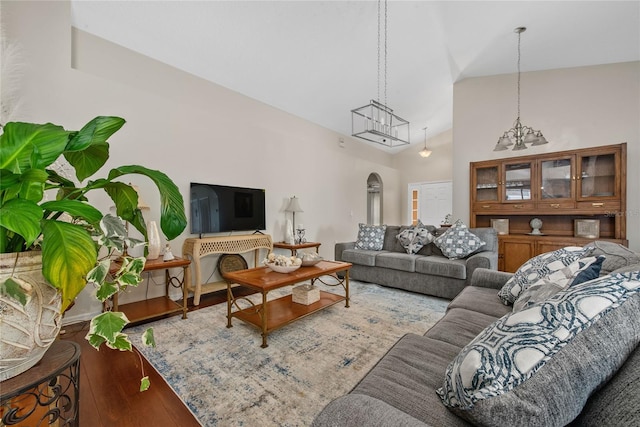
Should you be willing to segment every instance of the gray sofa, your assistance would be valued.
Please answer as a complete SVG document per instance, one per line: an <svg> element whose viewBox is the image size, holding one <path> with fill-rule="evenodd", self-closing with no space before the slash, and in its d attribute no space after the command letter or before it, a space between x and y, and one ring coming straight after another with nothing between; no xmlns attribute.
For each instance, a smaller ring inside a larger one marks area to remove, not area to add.
<svg viewBox="0 0 640 427"><path fill-rule="evenodd" d="M399 340L366 376L348 394L333 401L312 422L314 427L337 426L466 426L471 424L445 408L435 390L443 385L447 367L465 345L475 338L484 328L511 311L512 307L503 305L496 293L512 274L484 269L475 269L471 283L449 305L445 316L423 335L408 334ZM640 426L640 350L632 346L622 357L620 369L611 373L604 385L591 395L581 389L580 381L566 393L572 400L575 393L580 406L569 419L574 426ZM485 425L558 425L539 415L532 416L524 422L504 422L509 416L509 409L488 414L490 421ZM557 363L549 370L570 373L573 365L594 363L586 352L576 356L564 365ZM595 340L596 351L605 352L607 358L624 353ZM635 317L621 328L631 330L630 334L640 339L640 321ZM553 387L547 387L551 381L535 391L535 396L549 394L552 402L561 401L560 397L556 398ZM637 311L640 307L640 294L636 294L626 307ZM602 328L613 328L612 323L600 322ZM600 332L608 333L609 329Z"/></svg>
<svg viewBox="0 0 640 427"><path fill-rule="evenodd" d="M497 269L498 251L497 233L494 228L473 228L468 230L486 242L480 250L463 259L451 260L443 256L437 246L432 242L420 249L415 255L407 253L396 237L406 226L388 226L387 225L382 251L355 249L356 242L336 243L335 248L335 260L353 263L348 275L351 279L404 289L414 292L450 299L454 298L470 281L474 270L480 268ZM427 226L431 233L438 236L447 229Z"/></svg>

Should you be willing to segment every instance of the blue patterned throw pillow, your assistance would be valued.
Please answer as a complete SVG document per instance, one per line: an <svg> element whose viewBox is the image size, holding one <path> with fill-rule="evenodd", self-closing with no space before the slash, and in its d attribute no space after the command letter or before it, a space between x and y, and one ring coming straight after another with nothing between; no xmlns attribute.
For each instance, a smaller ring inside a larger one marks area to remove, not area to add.
<svg viewBox="0 0 640 427"><path fill-rule="evenodd" d="M419 221L415 227L409 227L398 234L396 238L405 249L408 254L415 254L424 246L433 241L435 237L431 234L424 224Z"/></svg>
<svg viewBox="0 0 640 427"><path fill-rule="evenodd" d="M457 220L446 232L439 236L434 241L435 245L442 251L443 255L450 259L459 259L464 258L480 249L486 243L469 231L467 227L461 220Z"/></svg>
<svg viewBox="0 0 640 427"><path fill-rule="evenodd" d="M378 251L382 250L383 246L386 229L386 225L375 226L359 223L359 230L355 247L357 249L371 250Z"/></svg>
<svg viewBox="0 0 640 427"><path fill-rule="evenodd" d="M524 290L533 283L543 278L547 277L554 272L560 270L581 258L588 256L593 250L592 248L572 247L566 247L550 252L544 253L532 258L520 267L510 279L505 284L497 294L505 305L513 304Z"/></svg>
<svg viewBox="0 0 640 427"><path fill-rule="evenodd" d="M444 404L460 416L475 423L499 425L527 425L534 421L538 425L566 425L578 415L592 392L607 382L636 347L640 339L640 318L636 315L640 307L640 271L635 273L613 274L572 286L543 301L518 312L509 313L489 326L464 348L447 367L443 386L436 391Z"/></svg>

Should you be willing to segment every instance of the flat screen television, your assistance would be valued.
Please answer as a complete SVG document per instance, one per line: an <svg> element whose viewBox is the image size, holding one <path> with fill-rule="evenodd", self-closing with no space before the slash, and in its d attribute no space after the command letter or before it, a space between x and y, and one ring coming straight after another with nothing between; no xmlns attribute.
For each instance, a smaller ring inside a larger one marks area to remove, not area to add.
<svg viewBox="0 0 640 427"><path fill-rule="evenodd" d="M190 183L191 234L202 234L236 231L254 231L266 229L265 200L265 189L245 188L210 184Z"/></svg>

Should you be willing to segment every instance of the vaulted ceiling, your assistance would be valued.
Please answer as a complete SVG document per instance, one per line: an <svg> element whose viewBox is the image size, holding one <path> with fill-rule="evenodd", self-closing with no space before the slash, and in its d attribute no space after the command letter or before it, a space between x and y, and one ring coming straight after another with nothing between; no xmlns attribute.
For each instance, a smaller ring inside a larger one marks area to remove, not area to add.
<svg viewBox="0 0 640 427"><path fill-rule="evenodd" d="M95 1L72 0L72 24L78 28L343 134L351 135L351 111L378 97L378 46L377 42L378 2L373 1ZM521 25L529 28L522 35L522 72L640 60L640 1L389 1L387 7L387 103L400 117L411 121L411 144L422 144L425 125L433 136L452 127L453 84L463 78L516 72L517 36L513 30ZM384 80L381 75L381 98L383 102Z"/></svg>

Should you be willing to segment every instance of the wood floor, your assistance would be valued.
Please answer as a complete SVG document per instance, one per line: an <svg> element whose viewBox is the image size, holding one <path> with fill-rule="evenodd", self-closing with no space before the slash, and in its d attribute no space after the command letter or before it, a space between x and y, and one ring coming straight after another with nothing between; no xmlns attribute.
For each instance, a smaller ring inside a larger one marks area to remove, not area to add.
<svg viewBox="0 0 640 427"><path fill-rule="evenodd" d="M146 427L152 425L156 427L184 427L199 426L200 424L190 411L159 374L143 357L139 357L137 352L121 352L102 347L98 352L88 344L84 338L88 330L88 322L64 326L64 332L59 338L78 342L82 348L81 361L80 394L80 426L85 427L124 427L135 426ZM226 301L226 291L204 295L198 308L192 305L192 299L189 300L189 312ZM141 376L141 363L151 382L151 387L146 392L139 392L139 383ZM250 294L249 290L238 288L234 293Z"/></svg>

